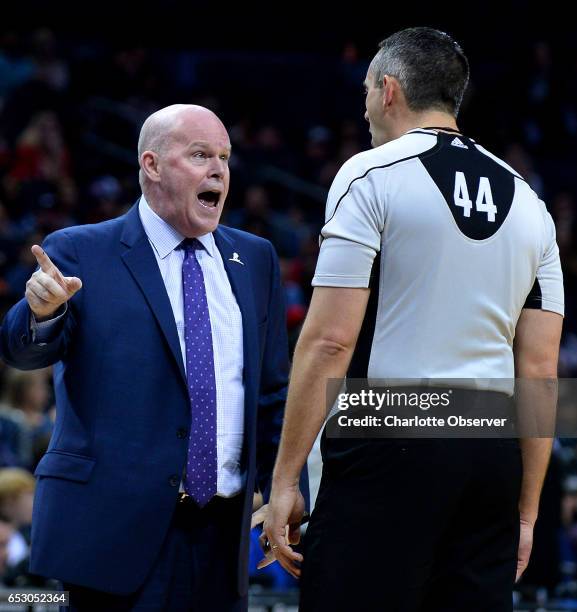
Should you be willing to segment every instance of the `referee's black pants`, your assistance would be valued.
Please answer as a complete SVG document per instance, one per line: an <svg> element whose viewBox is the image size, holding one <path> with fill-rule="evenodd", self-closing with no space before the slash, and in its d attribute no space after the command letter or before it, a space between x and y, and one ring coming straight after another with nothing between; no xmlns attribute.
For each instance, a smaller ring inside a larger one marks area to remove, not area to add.
<svg viewBox="0 0 577 612"><path fill-rule="evenodd" d="M321 486L304 542L300 612L508 612L512 611L512 591L515 579L519 531L518 505L522 472L521 452L517 440L494 439L380 440L328 439L325 432L321 445L324 463Z"/></svg>

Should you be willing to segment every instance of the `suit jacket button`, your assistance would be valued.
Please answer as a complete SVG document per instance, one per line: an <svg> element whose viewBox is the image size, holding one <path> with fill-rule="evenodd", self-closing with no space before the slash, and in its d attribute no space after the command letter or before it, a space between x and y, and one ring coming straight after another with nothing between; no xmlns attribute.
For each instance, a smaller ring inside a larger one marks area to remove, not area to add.
<svg viewBox="0 0 577 612"><path fill-rule="evenodd" d="M172 475L169 479L169 482L170 486L175 487L179 486L180 482L181 479L176 475Z"/></svg>
<svg viewBox="0 0 577 612"><path fill-rule="evenodd" d="M176 434L178 439L185 439L187 436L188 431L184 428L178 428Z"/></svg>

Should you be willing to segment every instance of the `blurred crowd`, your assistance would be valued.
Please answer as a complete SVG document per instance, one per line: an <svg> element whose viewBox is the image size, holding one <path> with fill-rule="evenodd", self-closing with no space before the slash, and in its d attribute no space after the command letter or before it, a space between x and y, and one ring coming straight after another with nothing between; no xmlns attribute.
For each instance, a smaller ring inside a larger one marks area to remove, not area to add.
<svg viewBox="0 0 577 612"><path fill-rule="evenodd" d="M287 305L287 322L293 346L309 302L327 191L340 165L357 152L370 147L361 86L371 57L364 57L354 42L344 41L340 54L275 54L126 46L61 38L47 27L28 32L0 31L0 316L23 295L26 282L36 266L29 247L56 229L76 224L99 222L122 214L138 199L136 144L142 120L156 109L175 102L200 103L216 111L228 126L233 146L230 193L222 222L271 239L279 252ZM471 53L472 79L459 122L462 130L513 166L545 201L555 221L565 277L567 312L560 363L560 376L577 375L577 158L577 49L559 49L546 40L531 40L505 63L493 55L486 60ZM30 476L50 439L54 413L50 371L18 372L0 364L0 583L27 584L26 565L34 479ZM535 570L528 576L529 588L577 594L577 457L575 440L559 440L544 496L546 533L537 544ZM263 580L286 587L282 577Z"/></svg>

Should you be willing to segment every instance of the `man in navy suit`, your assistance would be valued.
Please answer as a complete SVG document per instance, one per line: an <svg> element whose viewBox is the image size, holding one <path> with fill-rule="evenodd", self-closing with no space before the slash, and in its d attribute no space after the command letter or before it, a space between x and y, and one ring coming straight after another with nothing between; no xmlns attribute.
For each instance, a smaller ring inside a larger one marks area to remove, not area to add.
<svg viewBox="0 0 577 612"><path fill-rule="evenodd" d="M288 360L284 308L277 258L271 243L246 233L218 225L229 186L230 141L224 125L210 110L198 106L174 105L152 114L143 125L138 145L142 198L125 216L99 224L64 229L47 237L43 245L31 248L40 265L27 284L26 296L8 312L2 331L2 353L8 364L25 370L54 365L57 417L50 448L38 465L32 536L31 572L62 580L71 597L72 609L127 610L243 610L247 608L247 564L253 492L259 488L267 499L286 395Z"/></svg>

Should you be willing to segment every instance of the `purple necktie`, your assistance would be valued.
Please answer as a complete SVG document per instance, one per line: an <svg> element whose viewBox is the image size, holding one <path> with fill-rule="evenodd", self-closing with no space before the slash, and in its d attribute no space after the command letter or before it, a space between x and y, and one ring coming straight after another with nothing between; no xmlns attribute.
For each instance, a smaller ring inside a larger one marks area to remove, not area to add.
<svg viewBox="0 0 577 612"><path fill-rule="evenodd" d="M184 300L186 367L188 388L191 407L191 426L184 482L184 490L202 507L217 493L216 404L216 390L211 326L203 274L195 252L204 247L197 239L182 242L185 252L182 270Z"/></svg>

